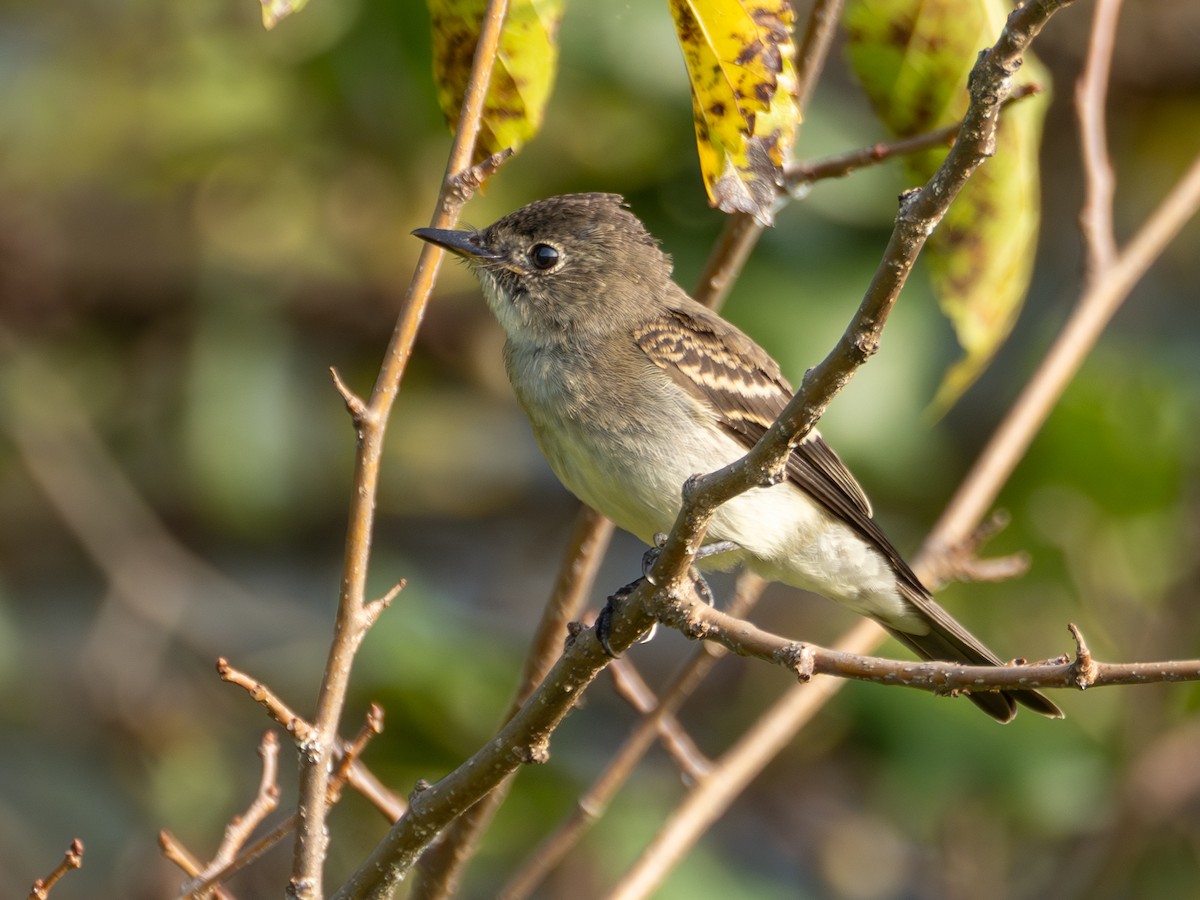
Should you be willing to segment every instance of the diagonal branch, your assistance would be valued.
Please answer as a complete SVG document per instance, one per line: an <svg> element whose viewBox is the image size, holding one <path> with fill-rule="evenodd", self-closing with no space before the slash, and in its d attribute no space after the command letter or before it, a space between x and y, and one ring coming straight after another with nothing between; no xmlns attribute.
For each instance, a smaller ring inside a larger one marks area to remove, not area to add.
<svg viewBox="0 0 1200 900"><path fill-rule="evenodd" d="M1080 215L1080 224L1085 240L1088 279L1093 280L1114 261L1117 249L1112 216L1115 179L1108 152L1105 107L1116 31L1122 0L1099 0L1094 16L1087 62L1075 93L1085 177L1085 200Z"/></svg>
<svg viewBox="0 0 1200 900"><path fill-rule="evenodd" d="M286 895L299 900L319 900L323 895L322 874L328 843L327 813L332 753L356 651L379 610L364 601L380 465L386 426L444 252L427 245L421 252L382 365L364 412L356 412L347 395L358 437L341 587L334 636L317 700L312 737L302 745L300 756L300 791L293 870ZM481 24L481 30L456 132L431 225L444 228L452 226L473 189L504 160L496 156L473 172L469 170L508 0L490 0Z"/></svg>

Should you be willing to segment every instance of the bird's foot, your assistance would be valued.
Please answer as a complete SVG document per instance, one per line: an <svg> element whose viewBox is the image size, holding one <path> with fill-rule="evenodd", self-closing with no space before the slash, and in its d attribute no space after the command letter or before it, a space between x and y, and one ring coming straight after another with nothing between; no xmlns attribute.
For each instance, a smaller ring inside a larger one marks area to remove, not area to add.
<svg viewBox="0 0 1200 900"><path fill-rule="evenodd" d="M640 584L644 579L640 578L626 585L608 597L605 604L597 616L594 627L597 639L604 653L611 659L620 658L611 645L611 636L614 617L619 607ZM652 639L657 628L657 624L653 624L636 642L643 643Z"/></svg>
<svg viewBox="0 0 1200 900"><path fill-rule="evenodd" d="M644 553L642 560L642 568L643 576L654 585L655 582L651 576L651 572L668 538L668 534L659 531L653 537L653 546ZM694 561L699 562L714 556L739 550L740 546L732 541L721 540L702 545L695 555Z"/></svg>

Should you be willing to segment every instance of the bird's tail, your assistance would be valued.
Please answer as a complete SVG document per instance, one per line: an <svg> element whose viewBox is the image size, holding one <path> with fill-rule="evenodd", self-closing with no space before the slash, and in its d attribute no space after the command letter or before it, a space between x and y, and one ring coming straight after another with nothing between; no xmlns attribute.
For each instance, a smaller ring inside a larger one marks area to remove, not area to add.
<svg viewBox="0 0 1200 900"><path fill-rule="evenodd" d="M930 630L925 634L910 634L882 623L887 630L922 658L933 661L961 662L970 665L1004 666L1003 661L957 622L927 594L919 597L913 595L915 591L906 590L907 598L920 611ZM1030 689L969 692L967 697L988 715L1003 723L1010 721L1015 717L1017 703L1048 717L1063 718L1063 713L1055 704L1040 692Z"/></svg>

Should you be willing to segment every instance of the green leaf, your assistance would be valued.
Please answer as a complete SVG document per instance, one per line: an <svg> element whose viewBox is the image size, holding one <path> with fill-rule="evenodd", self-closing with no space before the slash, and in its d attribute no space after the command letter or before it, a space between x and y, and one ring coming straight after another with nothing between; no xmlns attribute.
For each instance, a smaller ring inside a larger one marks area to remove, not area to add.
<svg viewBox="0 0 1200 900"><path fill-rule="evenodd" d="M565 0L510 0L485 103L475 162L508 148L515 152L536 134L540 127L556 74L558 50L557 37ZM487 0L427 0L432 22L434 69L438 100L452 130L456 128Z"/></svg>
<svg viewBox="0 0 1200 900"><path fill-rule="evenodd" d="M1035 255L1040 218L1040 178L1038 155L1049 90L1005 109L998 131L995 155L974 174L927 245L924 255L939 305L952 324L964 355L945 375L932 405L939 414L953 404L981 373L1010 332L1025 299ZM845 17L850 62L884 124L897 136L909 137L957 122L967 109L966 79L980 50L990 45L999 33L1008 10L1000 0L851 0ZM945 150L939 149L907 158L907 175L915 181L925 183L945 157ZM1027 53L1020 80L1049 88L1049 75L1035 58Z"/></svg>
<svg viewBox="0 0 1200 900"><path fill-rule="evenodd" d="M792 36L795 14L787 0L669 0L690 80L699 157L710 203L726 212L745 212L768 226L773 220L773 206L782 183L782 167L789 157L800 115L796 97L795 50Z"/></svg>

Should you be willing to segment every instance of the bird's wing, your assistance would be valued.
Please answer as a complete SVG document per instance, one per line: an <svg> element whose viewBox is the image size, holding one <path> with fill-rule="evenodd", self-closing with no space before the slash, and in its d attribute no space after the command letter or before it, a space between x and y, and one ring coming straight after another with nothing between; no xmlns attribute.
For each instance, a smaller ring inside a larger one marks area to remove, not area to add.
<svg viewBox="0 0 1200 900"><path fill-rule="evenodd" d="M793 393L773 359L746 335L702 307L698 311L671 309L636 330L633 338L645 354L685 390L706 404L720 425L748 449L753 447L782 411ZM787 477L833 514L877 542L888 544L871 519L871 505L860 485L815 429L801 442L788 460Z"/></svg>

